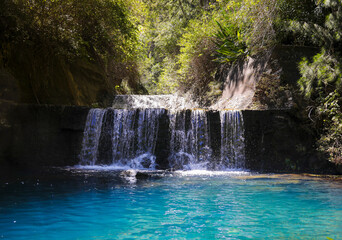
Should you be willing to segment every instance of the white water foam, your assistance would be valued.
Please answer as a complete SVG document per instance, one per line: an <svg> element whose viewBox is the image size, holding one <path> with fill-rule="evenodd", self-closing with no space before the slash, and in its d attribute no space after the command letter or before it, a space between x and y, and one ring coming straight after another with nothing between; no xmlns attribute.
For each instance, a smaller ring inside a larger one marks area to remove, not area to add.
<svg viewBox="0 0 342 240"><path fill-rule="evenodd" d="M74 168L79 169L100 170L127 170L131 169L142 170L155 170L156 165L155 160L155 156L148 153L145 153L132 159L122 159L122 161L118 162L108 165L95 165L97 164L89 165L75 165ZM149 163L148 167L144 167L144 163L145 163L148 158L150 165Z"/></svg>
<svg viewBox="0 0 342 240"><path fill-rule="evenodd" d="M216 171L204 170L192 170L190 171L178 170L174 172L174 174L182 176L224 176L244 176L251 175L251 173L247 171L237 170Z"/></svg>
<svg viewBox="0 0 342 240"><path fill-rule="evenodd" d="M193 108L198 107L198 104L192 101L190 96L179 96L176 94L174 95L116 95L113 102L112 106L113 108L132 109L137 109L137 108L141 109L156 108L173 109L177 109L177 110Z"/></svg>

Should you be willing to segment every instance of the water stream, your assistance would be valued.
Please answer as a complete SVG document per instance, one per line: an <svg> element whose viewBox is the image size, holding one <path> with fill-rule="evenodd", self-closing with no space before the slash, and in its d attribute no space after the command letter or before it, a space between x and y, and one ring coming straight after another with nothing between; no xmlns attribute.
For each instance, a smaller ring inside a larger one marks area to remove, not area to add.
<svg viewBox="0 0 342 240"><path fill-rule="evenodd" d="M198 169L209 170L241 169L245 167L244 140L244 131L242 114L238 111L228 111L214 112L203 110L168 110L160 108L122 109L106 108L108 109L90 109L85 127L80 162L80 166L109 166L124 169L162 169L160 162L167 162L168 168L175 170L179 169L190 170ZM161 159L156 150L156 146L167 152L167 159Z"/></svg>

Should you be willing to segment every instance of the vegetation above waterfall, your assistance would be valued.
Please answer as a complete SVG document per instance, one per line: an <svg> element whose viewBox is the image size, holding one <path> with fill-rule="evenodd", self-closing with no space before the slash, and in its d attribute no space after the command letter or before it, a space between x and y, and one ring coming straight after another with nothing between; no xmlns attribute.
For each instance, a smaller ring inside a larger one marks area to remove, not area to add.
<svg viewBox="0 0 342 240"><path fill-rule="evenodd" d="M226 0L214 1L207 0L203 1L188 0L174 1L160 0L156 1L144 1L149 16L141 24L142 34L139 36L145 47L140 58L140 71L146 87L150 93L171 93L176 91L191 92L194 98L203 105L210 105L217 97L221 95L223 82L219 78L223 70L222 66L226 65L265 50L275 41L275 31L272 23L276 21L277 0L265 1L256 0L242 1L230 1Z"/></svg>
<svg viewBox="0 0 342 240"><path fill-rule="evenodd" d="M285 98L293 95L297 106L312 122L311 124L320 138L317 143L317 148L330 156L330 160L336 163L342 163L342 115L341 111L342 97L341 65L342 61L341 48L341 40L342 4L340 0L247 0L243 1L239 0L196 1L190 0L171 1L159 0L157 1L144 1L148 16L142 22L140 40L144 43L139 62L141 76L147 89L152 93L171 93L177 91L190 92L195 99L203 105L211 105L222 93L224 78L224 71L235 62L243 61L248 56L257 56L264 55L275 47L282 44L307 47L312 47L317 54L311 59L304 58L298 65L301 76L297 84L288 85L282 81L279 72L264 73L259 82L254 100L272 107L283 107Z"/></svg>
<svg viewBox="0 0 342 240"><path fill-rule="evenodd" d="M1 43L0 60L1 66L18 80L22 102L75 104L79 105L99 103L106 104L105 100L114 94L141 93L159 94L191 91L195 98L203 105L210 105L221 94L223 82L220 78L227 65L269 49L281 40L286 19L314 19L315 4L310 0L303 1L295 0L233 0L131 0L127 1L117 0L88 0L84 1L66 0L5 0L1 3L0 39Z"/></svg>

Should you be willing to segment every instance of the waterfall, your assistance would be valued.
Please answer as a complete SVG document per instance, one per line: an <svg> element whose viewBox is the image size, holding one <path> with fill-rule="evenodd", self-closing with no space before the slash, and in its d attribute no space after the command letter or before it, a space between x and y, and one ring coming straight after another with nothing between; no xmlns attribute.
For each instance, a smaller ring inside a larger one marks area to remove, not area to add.
<svg viewBox="0 0 342 240"><path fill-rule="evenodd" d="M169 113L171 138L170 145L170 149L169 164L172 169L208 169L210 163L211 153L209 134L208 119L207 121L206 111L202 110L195 110L191 111L175 111Z"/></svg>
<svg viewBox="0 0 342 240"><path fill-rule="evenodd" d="M103 109L105 110L93 109L89 111L85 128L80 159L80 165L113 165L124 168L151 169L155 169L155 159L154 152L156 144L157 134L159 122L159 115L166 110L160 109L108 109Z"/></svg>
<svg viewBox="0 0 342 240"><path fill-rule="evenodd" d="M188 170L198 169L207 170L241 169L245 167L244 140L244 133L243 118L240 111L223 111L217 112L202 110L171 110L147 108L143 109L93 109L89 111L85 127L80 160L80 165L91 166L99 165L112 166L119 168L148 169L165 168Z"/></svg>
<svg viewBox="0 0 342 240"><path fill-rule="evenodd" d="M91 109L88 114L85 127L83 140L82 145L82 149L80 154L81 162L82 165L94 165L96 162L98 150L99 140L101 132L102 122L105 111L101 109Z"/></svg>
<svg viewBox="0 0 342 240"><path fill-rule="evenodd" d="M242 114L238 111L220 111L221 133L221 151L220 168L237 169L241 169L245 167L245 155L244 134L244 130Z"/></svg>
<svg viewBox="0 0 342 240"><path fill-rule="evenodd" d="M115 114L114 118L113 133L113 159L112 163L121 166L127 166L131 168L137 168L139 169L144 168L155 169L155 158L154 153L157 137L159 122L159 116L165 110L161 109L146 109L138 110L116 109L118 110L113 110Z"/></svg>

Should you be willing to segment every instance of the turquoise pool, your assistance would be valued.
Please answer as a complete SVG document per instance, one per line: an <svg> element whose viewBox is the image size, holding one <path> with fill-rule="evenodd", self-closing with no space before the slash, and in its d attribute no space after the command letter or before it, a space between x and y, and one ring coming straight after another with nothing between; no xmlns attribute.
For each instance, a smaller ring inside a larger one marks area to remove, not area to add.
<svg viewBox="0 0 342 240"><path fill-rule="evenodd" d="M261 175L244 172L217 172L195 171L168 173L157 172L138 174L134 171L127 172L83 170L70 170L38 176L30 176L0 180L0 239L178 239L325 239L329 238L342 239L342 181L299 175Z"/></svg>

